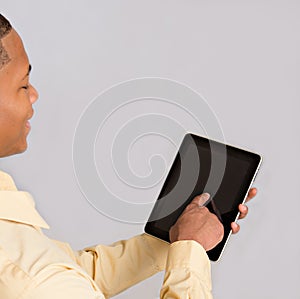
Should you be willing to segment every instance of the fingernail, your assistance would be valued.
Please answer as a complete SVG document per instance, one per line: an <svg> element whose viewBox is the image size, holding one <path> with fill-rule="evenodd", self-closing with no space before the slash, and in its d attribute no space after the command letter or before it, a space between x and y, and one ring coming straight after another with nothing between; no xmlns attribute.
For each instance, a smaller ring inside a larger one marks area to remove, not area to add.
<svg viewBox="0 0 300 299"><path fill-rule="evenodd" d="M205 193L202 194L201 197L204 201L206 201L210 198L210 194L205 192Z"/></svg>
<svg viewBox="0 0 300 299"><path fill-rule="evenodd" d="M197 202L199 206L206 206L209 201L210 195L209 193L204 193L202 194L198 195L200 196L196 196L198 197L198 201Z"/></svg>

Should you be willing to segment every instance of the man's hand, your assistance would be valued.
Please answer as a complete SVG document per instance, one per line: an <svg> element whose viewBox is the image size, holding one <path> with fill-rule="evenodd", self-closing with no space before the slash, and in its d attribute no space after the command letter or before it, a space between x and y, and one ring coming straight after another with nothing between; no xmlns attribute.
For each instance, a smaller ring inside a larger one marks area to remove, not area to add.
<svg viewBox="0 0 300 299"><path fill-rule="evenodd" d="M175 224L171 227L169 236L171 243L182 240L192 240L196 241L201 244L206 251L207 251L215 247L222 239L224 234L224 230L223 226L217 217L217 216L210 212L207 208L203 206L209 199L209 193L204 193L200 195L195 197L192 202L188 205Z"/></svg>
<svg viewBox="0 0 300 299"><path fill-rule="evenodd" d="M170 239L171 243L181 240L194 240L201 244L206 251L207 251L213 248L222 240L224 232L223 226L215 215L209 212L207 208L203 206L209 199L209 194L205 193L194 198L192 202L188 205L175 224L170 228ZM248 207L244 204L240 204L239 207L240 214L238 219L242 219L246 217L248 213ZM257 188L251 188L245 202L247 202L256 196L257 192ZM235 234L240 230L240 226L236 222L231 222L232 233Z"/></svg>
<svg viewBox="0 0 300 299"><path fill-rule="evenodd" d="M240 216L239 214L239 219L242 219L246 217L248 213L248 208L246 205L242 204L239 205ZM245 202L247 202L249 201L256 196L257 192L257 189L255 188L251 188L248 194ZM240 227L237 223L233 222L231 223L232 233L235 234L240 231Z"/></svg>

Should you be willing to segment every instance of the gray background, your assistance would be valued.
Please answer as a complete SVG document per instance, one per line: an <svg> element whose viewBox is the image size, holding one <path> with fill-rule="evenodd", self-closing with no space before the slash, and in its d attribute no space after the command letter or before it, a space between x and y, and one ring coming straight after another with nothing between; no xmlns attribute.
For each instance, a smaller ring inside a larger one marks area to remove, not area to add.
<svg viewBox="0 0 300 299"><path fill-rule="evenodd" d="M216 299L265 299L300 298L299 231L299 182L300 160L298 156L300 148L299 135L299 85L300 5L298 1L128 1L11 1L1 1L1 12L9 18L22 36L33 66L32 81L39 91L40 99L35 105L35 114L29 139L29 150L24 154L1 160L0 169L11 173L20 189L28 190L34 195L38 210L51 226L51 230L46 232L50 237L66 241L77 249L100 242L106 244L141 233L144 224L133 224L116 221L104 216L91 206L80 191L73 169L72 156L73 135L80 116L86 106L100 92L119 82L138 77L152 76L169 78L186 84L202 94L219 119L227 142L259 152L264 156L264 163L255 183L259 190L258 197L249 204L250 212L246 220L241 222L241 233L231 238L221 261L212 265L214 294ZM121 294L116 298L157 298L163 277L161 273ZM147 173L142 151L135 151L134 167ZM192 123L188 127L188 116L182 113L180 122L187 122L187 129L196 130ZM166 160L169 164L174 148L166 150ZM163 180L151 191L154 195L159 193ZM132 202L138 202L140 198L132 196ZM159 138L153 142L159 147Z"/></svg>

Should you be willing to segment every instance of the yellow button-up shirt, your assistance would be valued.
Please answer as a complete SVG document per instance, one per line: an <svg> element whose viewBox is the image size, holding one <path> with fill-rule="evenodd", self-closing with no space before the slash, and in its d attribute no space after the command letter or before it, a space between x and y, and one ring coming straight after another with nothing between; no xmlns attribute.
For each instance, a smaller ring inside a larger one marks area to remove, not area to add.
<svg viewBox="0 0 300 299"><path fill-rule="evenodd" d="M50 228L35 209L33 199L28 192L18 191L11 177L7 174L0 171L0 299L101 299L111 297L144 279L160 271L165 270L164 280L160 294L160 298L192 298L203 299L212 298L211 291L210 264L205 251L201 245L194 241L179 241L170 245L146 234L139 235L128 240L116 242L110 246L99 245L75 251L68 244L52 240L43 234L41 228Z"/></svg>

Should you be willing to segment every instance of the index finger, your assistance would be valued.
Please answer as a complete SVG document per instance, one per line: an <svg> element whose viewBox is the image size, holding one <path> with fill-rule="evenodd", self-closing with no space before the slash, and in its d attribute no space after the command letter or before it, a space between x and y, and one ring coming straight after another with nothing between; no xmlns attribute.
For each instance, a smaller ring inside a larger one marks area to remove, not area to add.
<svg viewBox="0 0 300 299"><path fill-rule="evenodd" d="M201 207L201 206L205 206L209 203L210 199L210 194L205 192L205 193L202 194L195 197L190 204L195 204Z"/></svg>
<svg viewBox="0 0 300 299"><path fill-rule="evenodd" d="M250 191L249 191L245 202L251 201L250 200L254 197L255 197L257 193L257 189L255 188L251 188Z"/></svg>

